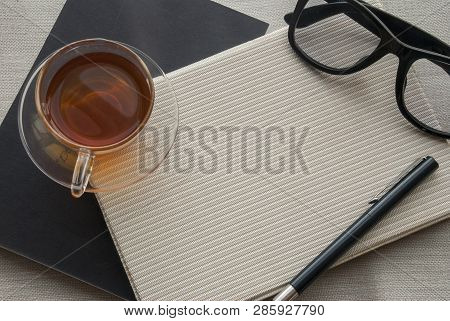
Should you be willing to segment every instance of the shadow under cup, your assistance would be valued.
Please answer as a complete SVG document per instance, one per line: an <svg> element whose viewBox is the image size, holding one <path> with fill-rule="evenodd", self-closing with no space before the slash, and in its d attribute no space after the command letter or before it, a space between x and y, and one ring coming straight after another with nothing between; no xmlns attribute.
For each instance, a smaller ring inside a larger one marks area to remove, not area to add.
<svg viewBox="0 0 450 321"><path fill-rule="evenodd" d="M44 63L37 77L35 88L35 104L39 115L48 130L60 143L79 153L73 171L71 190L73 196L80 197L85 191L92 173L95 156L113 152L123 148L136 137L146 124L152 112L155 98L155 89L151 75L146 65L136 53L122 44L113 41L101 39L88 39L69 44L52 54Z"/></svg>

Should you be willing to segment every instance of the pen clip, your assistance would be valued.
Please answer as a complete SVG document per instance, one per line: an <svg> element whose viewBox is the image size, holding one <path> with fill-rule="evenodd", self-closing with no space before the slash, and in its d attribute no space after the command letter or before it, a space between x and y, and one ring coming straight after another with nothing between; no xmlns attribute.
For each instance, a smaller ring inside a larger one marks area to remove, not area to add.
<svg viewBox="0 0 450 321"><path fill-rule="evenodd" d="M372 199L369 202L369 204L373 204L377 202L394 186L408 173L414 168L421 162L426 158L422 157L417 159L414 162L406 168L397 176L380 192Z"/></svg>

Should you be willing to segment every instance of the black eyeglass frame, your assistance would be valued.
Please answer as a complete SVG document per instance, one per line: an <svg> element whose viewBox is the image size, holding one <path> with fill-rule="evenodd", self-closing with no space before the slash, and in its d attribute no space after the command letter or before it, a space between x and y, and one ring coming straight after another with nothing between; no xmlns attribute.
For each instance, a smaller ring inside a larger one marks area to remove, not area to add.
<svg viewBox="0 0 450 321"><path fill-rule="evenodd" d="M285 15L285 19L289 26L288 36L289 42L294 51L303 59L321 71L336 75L346 75L355 73L364 69L375 63L388 54L395 54L399 59L399 66L397 72L395 91L398 107L403 116L413 125L426 133L450 140L450 133L438 130L425 124L412 115L406 107L404 99L404 92L406 85L407 75L413 63L420 59L426 59L436 64L442 68L450 75L450 47L445 43L437 38L407 22L378 8L372 6L361 0L352 0L340 1L326 0L324 6L335 6L327 8L328 12L315 13L311 19L310 24L342 12L342 5L349 5L367 20L364 22L355 16L347 15L371 31L380 37L380 42L372 54L348 68L343 69L333 68L320 63L308 56L297 44L295 40L295 27L300 23L299 18L309 0L299 0L293 13ZM372 25L378 30L372 30ZM371 22L370 26L367 21Z"/></svg>

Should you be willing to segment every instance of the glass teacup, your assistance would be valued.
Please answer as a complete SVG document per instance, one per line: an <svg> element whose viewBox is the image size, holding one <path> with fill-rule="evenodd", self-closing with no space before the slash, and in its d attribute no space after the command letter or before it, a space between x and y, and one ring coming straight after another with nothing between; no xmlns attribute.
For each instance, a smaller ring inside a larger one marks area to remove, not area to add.
<svg viewBox="0 0 450 321"><path fill-rule="evenodd" d="M70 188L73 196L79 197L86 191L95 192L120 188L142 179L154 170L166 156L174 140L178 123L178 113L175 96L165 75L156 63L136 48L114 41L103 39L88 39L72 43L61 48L48 57L32 74L25 87L20 106L19 125L22 141L30 157L45 174L56 181ZM36 115L31 111L29 100L33 98ZM43 129L48 135L43 140ZM71 170L71 177L67 174Z"/></svg>

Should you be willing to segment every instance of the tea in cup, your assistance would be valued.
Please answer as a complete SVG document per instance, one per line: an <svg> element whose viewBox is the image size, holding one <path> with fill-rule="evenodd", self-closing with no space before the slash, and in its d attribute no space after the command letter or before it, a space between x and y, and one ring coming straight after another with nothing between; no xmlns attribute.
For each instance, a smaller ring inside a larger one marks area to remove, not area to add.
<svg viewBox="0 0 450 321"><path fill-rule="evenodd" d="M124 147L136 137L150 118L155 98L155 90L151 75L146 65L135 52L122 44L114 41L102 39L88 39L75 42L65 46L54 53L45 61L38 75L35 90L35 102L38 113L51 134L64 145L78 151L71 184L72 196L79 197L85 192L91 174L96 154L109 153Z"/></svg>

